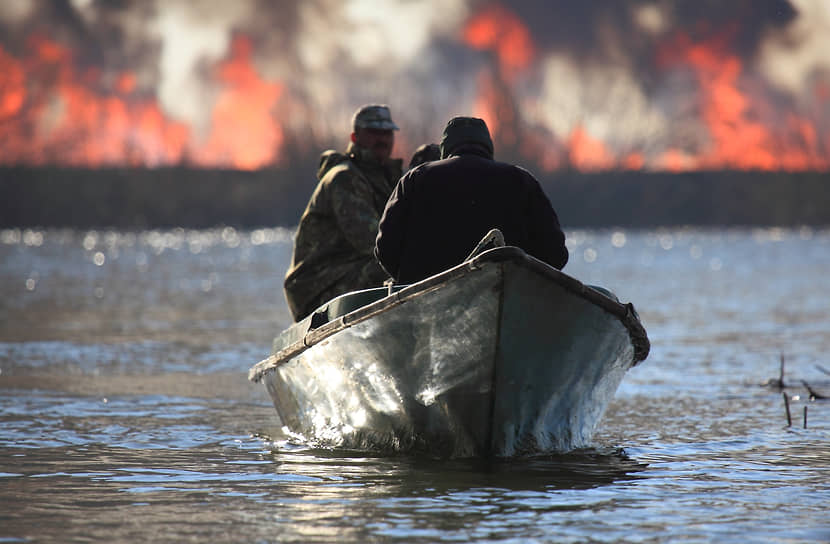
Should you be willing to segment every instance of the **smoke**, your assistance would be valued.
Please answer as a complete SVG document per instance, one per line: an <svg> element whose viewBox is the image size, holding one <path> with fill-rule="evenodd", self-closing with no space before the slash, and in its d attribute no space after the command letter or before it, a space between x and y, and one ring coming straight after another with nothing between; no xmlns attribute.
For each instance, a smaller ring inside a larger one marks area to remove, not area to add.
<svg viewBox="0 0 830 544"><path fill-rule="evenodd" d="M437 141L445 121L456 114L487 114L502 147L530 145L515 134L533 134L551 150L567 155L574 145L591 144L598 154L661 168L664 154L701 155L713 141L704 108L711 105L703 78L725 78L716 66L692 72L697 47L708 44L722 45L722 58L741 66L729 82L763 105L750 113L772 126L792 111L819 122L816 149L830 148L830 55L830 5L824 0L596 0L519 0L507 3L472 0L391 0L381 4L373 0L199 0L17 0L0 3L0 46L13 57L24 58L29 37L38 32L70 47L78 67L95 67L112 86L126 70L133 74L137 94L155 99L166 116L186 124L197 142L216 137L214 109L222 91L216 68L228 59L234 39L243 35L251 42L251 63L263 80L279 87L274 114L287 141L311 146L344 145L352 112L364 102L388 102L401 129L398 149L406 152L427 141ZM495 31L476 43L465 40L465 25L490 9L501 16L483 31ZM526 31L528 62L506 67L521 34ZM563 164L539 153L532 158L555 167ZM514 17L522 31L508 31L501 25Z"/></svg>
<svg viewBox="0 0 830 544"><path fill-rule="evenodd" d="M830 12L830 3L805 0L792 0L793 6L799 15L791 24L769 32L761 46L759 57L759 65L762 72L769 80L794 96L800 95L805 88L816 84L817 80L823 80L825 85L830 84Z"/></svg>
<svg viewBox="0 0 830 544"><path fill-rule="evenodd" d="M283 82L321 118L334 119L341 129L346 129L353 110L362 103L373 101L393 102L402 97L414 106L431 93L414 87L407 79L420 80L429 69L441 68L440 43L460 25L467 13L464 3L449 4L435 0L401 0L384 4L382 10L372 0L310 0L298 3L292 0L252 0L232 2L221 0L166 0L109 2L102 0L20 0L0 3L0 45L22 56L27 36L37 31L72 47L78 63L113 73L127 69L137 74L139 87L156 96L167 113L194 126L199 132L206 129L215 92L210 69L226 56L234 34L243 33L254 42L254 65L265 78Z"/></svg>
<svg viewBox="0 0 830 544"><path fill-rule="evenodd" d="M411 126L423 124L423 118L431 113L430 103L435 97L429 87L440 89L441 83L429 83L426 79L453 72L449 66L440 67L441 57L434 52L435 41L449 35L458 27L466 14L463 4L448 8L435 0L403 0L387 4L380 10L372 0L327 0L295 1L200 2L157 0L155 13L149 25L160 45L158 96L166 109L204 131L214 94L208 69L223 58L234 33L243 33L254 42L254 65L264 77L286 85L295 103L283 120L291 132L309 131L324 137L336 134L343 140L355 107L367 102L389 102L399 120Z"/></svg>

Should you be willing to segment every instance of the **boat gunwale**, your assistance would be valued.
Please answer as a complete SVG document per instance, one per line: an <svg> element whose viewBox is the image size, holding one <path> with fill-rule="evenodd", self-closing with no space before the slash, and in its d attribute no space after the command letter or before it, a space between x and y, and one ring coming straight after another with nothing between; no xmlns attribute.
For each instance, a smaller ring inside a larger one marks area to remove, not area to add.
<svg viewBox="0 0 830 544"><path fill-rule="evenodd" d="M550 279L567 290L585 299L618 318L628 330L634 349L633 366L646 358L650 349L648 337L631 303L623 304L594 289L514 246L504 246L487 250L452 268L391 293L383 298L354 310L309 330L301 339L273 354L253 366L248 373L249 380L259 383L265 374L275 369L312 346L340 331L423 294L433 291L443 285L488 265L509 262L523 266Z"/></svg>

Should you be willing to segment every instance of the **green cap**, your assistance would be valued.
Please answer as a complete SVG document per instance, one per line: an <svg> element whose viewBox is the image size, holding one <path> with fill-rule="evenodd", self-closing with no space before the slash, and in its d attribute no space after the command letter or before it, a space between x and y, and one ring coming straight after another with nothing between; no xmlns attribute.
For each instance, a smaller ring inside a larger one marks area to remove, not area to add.
<svg viewBox="0 0 830 544"><path fill-rule="evenodd" d="M399 127L393 122L389 108L385 105L372 104L363 106L356 111L353 117L353 130L360 128L366 128L388 130L399 130Z"/></svg>
<svg viewBox="0 0 830 544"><path fill-rule="evenodd" d="M469 144L475 144L487 150L490 157L493 157L494 148L487 125L482 119L471 117L454 117L447 124L444 130L440 144L441 154L441 158L446 158L457 148L462 145Z"/></svg>

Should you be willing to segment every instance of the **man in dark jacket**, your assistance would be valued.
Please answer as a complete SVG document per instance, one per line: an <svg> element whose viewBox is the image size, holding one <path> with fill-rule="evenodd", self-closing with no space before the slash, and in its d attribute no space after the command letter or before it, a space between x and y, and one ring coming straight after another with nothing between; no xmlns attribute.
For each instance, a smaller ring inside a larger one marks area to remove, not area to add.
<svg viewBox="0 0 830 544"><path fill-rule="evenodd" d="M455 117L446 125L441 142L441 160L426 163L411 170L399 181L387 204L379 225L375 254L382 267L399 283L413 283L461 263L492 228L500 229L507 245L518 246L533 256L559 269L567 263L568 255L564 235L553 207L536 179L527 171L519 167L493 160L493 145L486 124L480 119L468 117Z"/></svg>
<svg viewBox="0 0 830 544"><path fill-rule="evenodd" d="M354 290L381 286L388 276L378 264L373 254L378 222L390 194L402 173L402 160L390 158L394 142L394 131L398 129L387 106L373 104L361 107L353 116L351 140L345 154L327 150L321 157L318 175L319 182L300 220L295 237L292 261L284 282L286 300L295 320L299 321L324 303L338 295Z"/></svg>

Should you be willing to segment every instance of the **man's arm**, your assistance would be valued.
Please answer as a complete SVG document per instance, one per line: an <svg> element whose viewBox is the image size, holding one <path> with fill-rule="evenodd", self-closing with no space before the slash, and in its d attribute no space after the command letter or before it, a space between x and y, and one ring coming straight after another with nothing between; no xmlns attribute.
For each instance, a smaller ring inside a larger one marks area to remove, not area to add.
<svg viewBox="0 0 830 544"><path fill-rule="evenodd" d="M531 249L531 254L558 269L562 269L568 261L569 255L565 242L565 236L562 230L556 213L550 201L538 182L532 177L533 189L531 194L529 219L530 223L529 233Z"/></svg>
<svg viewBox="0 0 830 544"><path fill-rule="evenodd" d="M374 253L379 263L390 276L397 280L399 276L401 255L405 237L405 231L409 213L408 204L403 185L408 176L404 176L398 183L392 193L379 223Z"/></svg>

